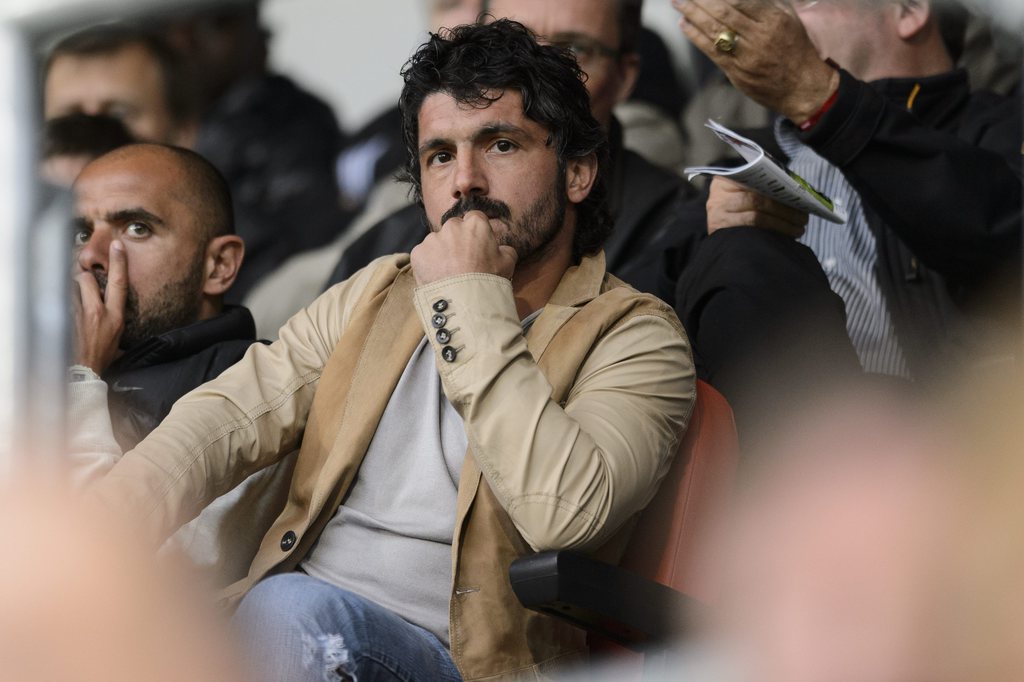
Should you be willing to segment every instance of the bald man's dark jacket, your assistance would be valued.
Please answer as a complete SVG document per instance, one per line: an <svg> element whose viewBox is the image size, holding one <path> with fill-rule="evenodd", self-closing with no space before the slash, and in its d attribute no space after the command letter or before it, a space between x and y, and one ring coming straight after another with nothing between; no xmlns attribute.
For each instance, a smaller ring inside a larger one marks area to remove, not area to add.
<svg viewBox="0 0 1024 682"><path fill-rule="evenodd" d="M216 376L239 360L256 338L254 321L247 308L236 306L226 306L222 314L152 337L128 350L105 370L101 378L108 384L108 403L115 437L124 452L131 449L166 417L175 401L188 392Z"/></svg>

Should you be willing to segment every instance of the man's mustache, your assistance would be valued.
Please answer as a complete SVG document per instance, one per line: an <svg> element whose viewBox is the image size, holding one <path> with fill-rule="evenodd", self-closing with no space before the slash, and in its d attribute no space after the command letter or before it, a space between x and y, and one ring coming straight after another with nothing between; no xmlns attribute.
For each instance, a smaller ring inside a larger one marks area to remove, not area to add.
<svg viewBox="0 0 1024 682"><path fill-rule="evenodd" d="M105 290L106 292L108 278L106 273L100 270L93 269L91 273L97 281L100 290L101 296L105 296Z"/></svg>
<svg viewBox="0 0 1024 682"><path fill-rule="evenodd" d="M503 202L474 194L460 199L441 216L440 223L442 225L451 218L456 217L462 218L467 212L475 210L481 211L490 219L503 219L507 220L511 218L511 212L509 206Z"/></svg>

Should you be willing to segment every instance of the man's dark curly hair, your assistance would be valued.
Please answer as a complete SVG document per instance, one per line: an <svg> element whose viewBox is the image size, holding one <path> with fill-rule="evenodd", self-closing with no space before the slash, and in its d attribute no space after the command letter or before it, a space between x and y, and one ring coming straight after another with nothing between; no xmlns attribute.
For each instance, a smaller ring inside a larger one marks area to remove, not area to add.
<svg viewBox="0 0 1024 682"><path fill-rule="evenodd" d="M506 90L515 90L521 94L525 116L547 128L550 133L548 144L553 146L563 175L569 160L596 154L598 161L598 175L589 196L577 206L577 223L573 249L573 259L599 251L611 231L604 177L608 153L605 133L591 113L589 97L578 65L567 50L538 44L533 33L517 22L503 19L486 24L466 25L432 34L403 67L402 74L405 83L400 100L407 157L404 179L412 184L414 200L423 203L418 153L419 142L418 115L425 99L433 93L445 93L459 102L486 108Z"/></svg>

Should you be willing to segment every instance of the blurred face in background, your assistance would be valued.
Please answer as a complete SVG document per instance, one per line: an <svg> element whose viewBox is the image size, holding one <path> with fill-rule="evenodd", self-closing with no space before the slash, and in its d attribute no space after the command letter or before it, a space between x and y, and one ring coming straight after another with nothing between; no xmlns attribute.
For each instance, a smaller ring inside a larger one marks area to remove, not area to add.
<svg viewBox="0 0 1024 682"><path fill-rule="evenodd" d="M897 3L888 3L877 0L795 0L793 5L809 36L822 58L830 58L859 79L868 81L888 76L875 70L879 55L885 54L889 47L887 40L896 35Z"/></svg>
<svg viewBox="0 0 1024 682"><path fill-rule="evenodd" d="M483 8L483 0L429 0L429 27L431 31L435 32L442 28L451 28L455 26L474 23Z"/></svg>
<svg viewBox="0 0 1024 682"><path fill-rule="evenodd" d="M46 120L77 113L112 116L121 120L136 139L174 144L183 144L182 132L173 117L168 103L164 75L156 58L142 44L130 44L114 51L94 54L61 54L54 59L47 74L44 89L44 116Z"/></svg>
<svg viewBox="0 0 1024 682"><path fill-rule="evenodd" d="M571 49L575 53L581 68L588 76L586 84L591 100L591 108L595 118L606 128L610 125L613 107L629 97L639 72L639 59L635 53L620 54L621 42L618 3L614 0L492 0L487 11L496 18L509 18L520 22L535 32L542 41Z"/></svg>

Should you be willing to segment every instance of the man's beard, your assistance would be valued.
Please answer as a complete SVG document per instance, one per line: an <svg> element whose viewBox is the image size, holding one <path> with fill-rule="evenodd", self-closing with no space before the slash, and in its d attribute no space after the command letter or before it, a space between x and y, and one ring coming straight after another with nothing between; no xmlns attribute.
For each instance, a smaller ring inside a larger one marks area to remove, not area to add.
<svg viewBox="0 0 1024 682"><path fill-rule="evenodd" d="M443 214L440 221L442 226L451 217L463 217L468 211L477 210L482 212L490 219L504 220L509 229L495 236L500 244L514 247L518 256L517 267L540 261L564 225L567 202L564 173L559 173L557 182L551 194L538 200L528 208L518 220L512 221L510 208L506 203L480 195L474 194L461 198Z"/></svg>
<svg viewBox="0 0 1024 682"><path fill-rule="evenodd" d="M202 287L204 254L201 250L182 278L167 284L142 310L137 291L130 284L127 289L124 313L124 326L119 343L121 350L128 350L150 338L198 321L201 307L200 292ZM107 272L94 270L94 275L105 298L107 279Z"/></svg>

